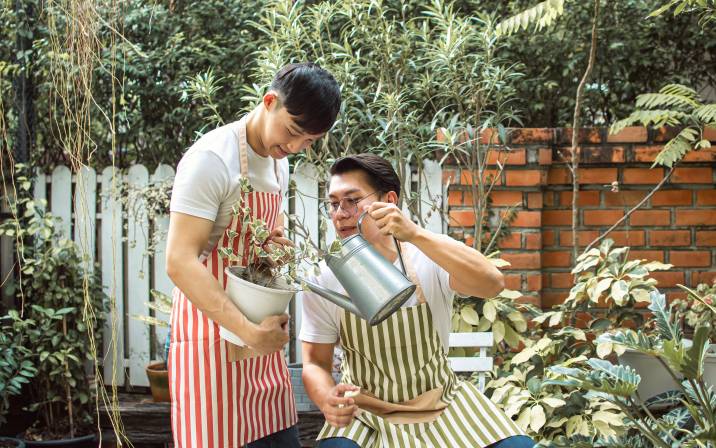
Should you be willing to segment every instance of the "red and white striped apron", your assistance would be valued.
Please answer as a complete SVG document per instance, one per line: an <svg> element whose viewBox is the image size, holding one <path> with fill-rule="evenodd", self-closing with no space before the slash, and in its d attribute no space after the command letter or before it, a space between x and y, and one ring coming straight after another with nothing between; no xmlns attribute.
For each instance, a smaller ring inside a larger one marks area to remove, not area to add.
<svg viewBox="0 0 716 448"><path fill-rule="evenodd" d="M171 386L172 410L172 428L175 447L225 447L238 448L248 443L292 426L298 421L290 379L283 352L232 362L227 361L227 342L220 338L218 324L204 316L179 289L175 287L171 320L171 344L168 365ZM218 253L218 249L229 244L228 231L233 229L240 237L235 238L233 250L237 254L243 253L242 266L249 263L248 241L250 229L242 227L242 215L234 217L215 247L203 263L225 289L226 284L225 261ZM262 219L271 230L281 209L282 194L258 192L241 193L252 212L253 217ZM245 117L235 124L239 142L241 176L248 176L247 147ZM276 174L281 186L278 168Z"/></svg>

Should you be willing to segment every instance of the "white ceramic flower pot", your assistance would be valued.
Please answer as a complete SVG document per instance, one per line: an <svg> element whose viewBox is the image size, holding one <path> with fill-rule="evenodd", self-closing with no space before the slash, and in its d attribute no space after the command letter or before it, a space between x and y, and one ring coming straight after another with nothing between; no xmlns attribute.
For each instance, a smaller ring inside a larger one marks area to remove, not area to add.
<svg viewBox="0 0 716 448"><path fill-rule="evenodd" d="M290 300L294 297L296 290L286 282L280 279L276 282L286 289L279 289L266 287L252 283L241 278L232 271L232 267L228 267L224 270L227 277L226 292L233 302L250 321L257 324L263 321L267 317L286 313ZM220 326L220 336L231 343L242 346L246 345L238 336L224 328Z"/></svg>
<svg viewBox="0 0 716 448"><path fill-rule="evenodd" d="M638 389L640 397L645 400L661 393L671 390L678 389L678 386L664 366L654 357L643 354L627 348L625 353L618 358L620 364L629 366L635 370L641 376L641 380ZM706 383L712 386L716 386L716 355L713 351L706 356L704 367L704 379Z"/></svg>

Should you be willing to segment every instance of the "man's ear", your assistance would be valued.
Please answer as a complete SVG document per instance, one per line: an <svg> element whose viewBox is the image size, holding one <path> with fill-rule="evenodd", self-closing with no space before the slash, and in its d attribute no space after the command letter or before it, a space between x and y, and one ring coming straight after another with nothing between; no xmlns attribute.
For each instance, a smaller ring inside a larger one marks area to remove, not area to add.
<svg viewBox="0 0 716 448"><path fill-rule="evenodd" d="M262 100L263 104L267 111L277 110L278 107L280 107L280 100L277 93L274 91L269 91L264 95Z"/></svg>
<svg viewBox="0 0 716 448"><path fill-rule="evenodd" d="M385 194L385 202L387 202L392 203L397 205L399 200L397 193L393 191L389 191L389 192Z"/></svg>

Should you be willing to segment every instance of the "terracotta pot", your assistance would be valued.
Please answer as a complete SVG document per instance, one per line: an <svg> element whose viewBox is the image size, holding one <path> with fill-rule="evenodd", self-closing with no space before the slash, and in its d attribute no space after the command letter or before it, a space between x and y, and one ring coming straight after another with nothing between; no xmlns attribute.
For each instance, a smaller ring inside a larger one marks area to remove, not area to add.
<svg viewBox="0 0 716 448"><path fill-rule="evenodd" d="M166 362L158 362L148 365L146 368L146 372L148 377L154 402L170 402L170 397L168 379L168 372Z"/></svg>

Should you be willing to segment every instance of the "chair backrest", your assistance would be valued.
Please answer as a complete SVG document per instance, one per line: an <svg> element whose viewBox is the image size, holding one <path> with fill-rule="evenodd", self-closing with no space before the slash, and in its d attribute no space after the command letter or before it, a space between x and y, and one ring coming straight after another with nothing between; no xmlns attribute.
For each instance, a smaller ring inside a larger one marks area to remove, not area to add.
<svg viewBox="0 0 716 448"><path fill-rule="evenodd" d="M450 333L449 338L449 348L464 347L477 348L478 352L476 356L468 357L449 357L451 368L456 372L469 372L478 373L478 385L481 391L484 391L485 385L486 372L491 372L493 367L493 358L487 355L487 351L493 347L494 337L492 332L477 332L473 333Z"/></svg>

